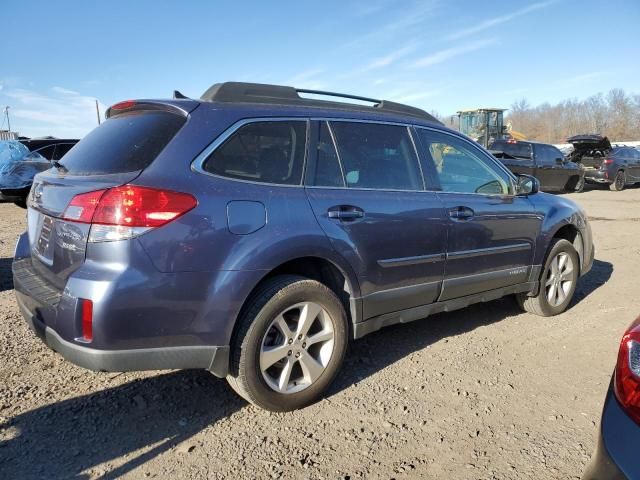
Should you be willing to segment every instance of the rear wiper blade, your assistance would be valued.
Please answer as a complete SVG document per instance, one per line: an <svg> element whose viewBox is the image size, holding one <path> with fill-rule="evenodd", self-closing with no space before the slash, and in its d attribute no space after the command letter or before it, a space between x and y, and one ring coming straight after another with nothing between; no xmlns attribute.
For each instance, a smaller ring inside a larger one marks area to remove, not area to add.
<svg viewBox="0 0 640 480"><path fill-rule="evenodd" d="M52 160L51 162L55 168L59 171L63 173L67 173L68 171L68 169L58 161L56 160Z"/></svg>

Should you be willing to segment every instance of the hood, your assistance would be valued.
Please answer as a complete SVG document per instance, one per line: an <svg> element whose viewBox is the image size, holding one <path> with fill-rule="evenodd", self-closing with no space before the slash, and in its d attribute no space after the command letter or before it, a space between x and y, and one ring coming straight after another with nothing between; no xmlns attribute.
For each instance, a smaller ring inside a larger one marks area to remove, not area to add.
<svg viewBox="0 0 640 480"><path fill-rule="evenodd" d="M571 143L576 151L601 150L607 150L611 148L611 144L608 137L597 134L582 134L570 137L567 139L567 143Z"/></svg>

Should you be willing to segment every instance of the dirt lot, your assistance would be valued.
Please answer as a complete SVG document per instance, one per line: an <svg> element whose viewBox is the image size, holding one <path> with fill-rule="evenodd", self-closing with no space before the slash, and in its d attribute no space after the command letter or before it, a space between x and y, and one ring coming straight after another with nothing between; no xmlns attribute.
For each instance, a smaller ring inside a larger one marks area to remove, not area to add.
<svg viewBox="0 0 640 480"><path fill-rule="evenodd" d="M246 404L232 393L226 382L201 371L179 371L136 374L91 373L66 362L38 341L21 319L13 297L10 264L17 235L24 229L25 211L10 205L0 206L0 478L146 478L456 478L579 478L593 449L601 407L613 367L619 338L627 325L640 313L637 297L640 268L640 188L617 193L598 189L570 196L588 209L597 247L595 267L579 284L576 300L568 312L555 318L542 318L520 313L510 298L380 331L354 344L337 383L323 402L291 414L270 414Z"/></svg>

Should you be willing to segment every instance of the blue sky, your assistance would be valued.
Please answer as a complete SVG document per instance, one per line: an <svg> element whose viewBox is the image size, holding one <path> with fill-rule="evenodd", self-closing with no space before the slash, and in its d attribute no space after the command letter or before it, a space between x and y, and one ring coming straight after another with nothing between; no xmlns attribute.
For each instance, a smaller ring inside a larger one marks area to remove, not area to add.
<svg viewBox="0 0 640 480"><path fill-rule="evenodd" d="M403 102L448 115L459 109L481 106L509 107L516 99L525 98L533 104L585 97L617 87L640 95L640 2L636 0L543 0L531 2L501 1L394 0L290 2L264 1L111 1L94 2L2 0L3 50L0 72L0 108L9 105L13 129L25 135L82 136L96 125L94 98L99 100L102 109L120 100L131 98L169 97L174 88L196 98L213 83L230 80L275 83L345 92Z"/></svg>

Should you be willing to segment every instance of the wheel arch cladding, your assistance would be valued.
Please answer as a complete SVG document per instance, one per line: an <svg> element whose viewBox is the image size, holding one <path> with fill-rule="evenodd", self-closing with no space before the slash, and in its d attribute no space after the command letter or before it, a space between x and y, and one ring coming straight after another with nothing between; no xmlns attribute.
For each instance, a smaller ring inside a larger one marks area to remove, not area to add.
<svg viewBox="0 0 640 480"><path fill-rule="evenodd" d="M280 275L296 275L318 281L333 291L340 300L346 312L350 325L361 321L360 291L358 283L354 273L345 265L340 265L332 259L310 255L292 258L281 263L269 271L265 271L263 276L258 280L246 298L234 321L233 331L230 340L234 338L241 318L245 311L246 306L259 290L264 283L270 279Z"/></svg>
<svg viewBox="0 0 640 480"><path fill-rule="evenodd" d="M572 243L578 254L580 271L582 267L584 259L584 246L582 234L577 226L571 223L566 223L566 224L559 226L551 238L553 239L557 238L564 239Z"/></svg>

